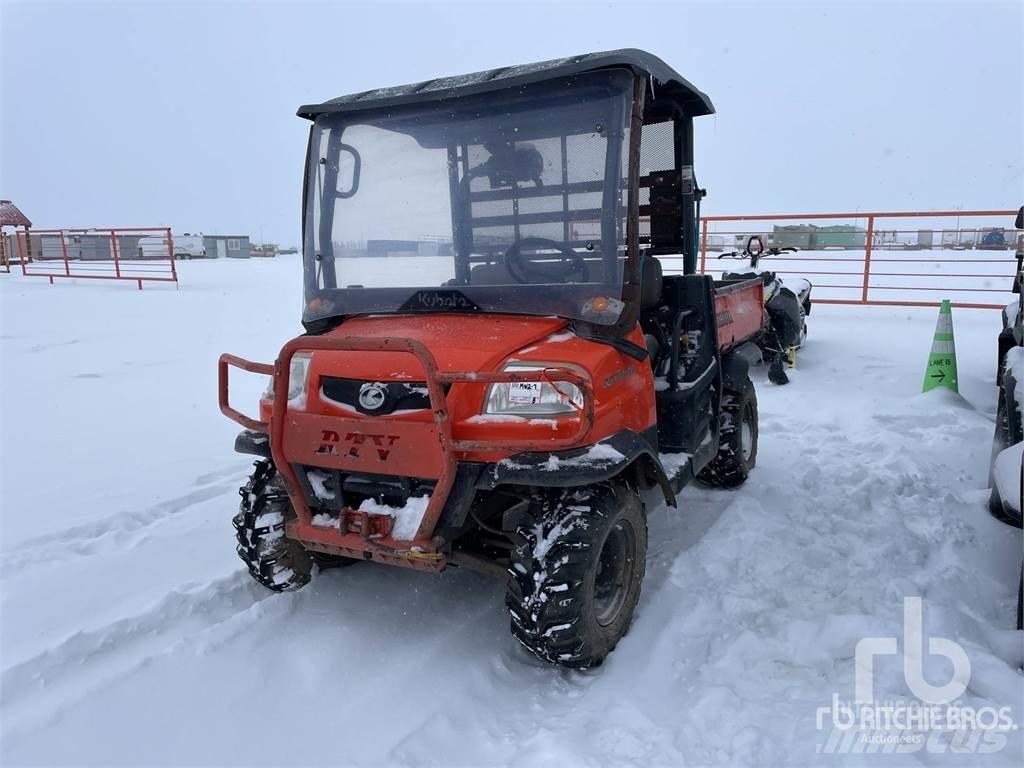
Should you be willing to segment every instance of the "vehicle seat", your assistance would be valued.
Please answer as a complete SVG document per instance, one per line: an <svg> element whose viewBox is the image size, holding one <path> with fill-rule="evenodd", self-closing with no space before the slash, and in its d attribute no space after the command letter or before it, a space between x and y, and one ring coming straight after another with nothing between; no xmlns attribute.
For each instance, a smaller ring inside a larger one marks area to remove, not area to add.
<svg viewBox="0 0 1024 768"><path fill-rule="evenodd" d="M651 310L658 306L661 300L663 285L663 272L661 262L651 254L649 250L645 249L641 251L640 265L641 269L641 312ZM657 336L649 331L653 329L648 325L644 329L644 339L652 366L654 366L661 351L661 344Z"/></svg>
<svg viewBox="0 0 1024 768"><path fill-rule="evenodd" d="M516 285L516 281L512 278L503 262L494 262L475 265L471 268L470 275L470 285Z"/></svg>

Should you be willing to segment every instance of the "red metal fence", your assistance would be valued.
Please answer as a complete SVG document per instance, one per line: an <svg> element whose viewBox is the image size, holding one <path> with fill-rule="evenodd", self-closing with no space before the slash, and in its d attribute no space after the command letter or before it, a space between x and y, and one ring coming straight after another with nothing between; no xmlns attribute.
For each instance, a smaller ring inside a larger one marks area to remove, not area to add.
<svg viewBox="0 0 1024 768"><path fill-rule="evenodd" d="M799 252L766 259L761 265L780 274L807 277L814 285L815 303L910 306L937 306L945 297L962 307L1000 308L1010 301L1015 249L1024 247L1024 234L1008 227L1017 212L1010 210L974 210L970 211L837 213L706 216L701 220L699 268L701 272L735 269L738 263L716 260L725 252L742 249L751 235L759 235L766 246L797 246ZM141 289L144 282L178 282L170 228L93 228L19 231L0 243L6 249L8 262L17 261L24 275L47 277L52 284L56 278L129 280ZM662 256L667 271L682 271L682 257Z"/></svg>
<svg viewBox="0 0 1024 768"><path fill-rule="evenodd" d="M750 236L759 235L766 246L796 246L799 252L766 259L760 266L780 274L807 277L814 285L815 303L910 306L937 306L943 298L952 298L955 306L1001 309L1012 297L1010 289L1016 265L1014 251L1021 246L1024 235L1011 227L1016 210L983 210L979 211L891 212L710 216L702 217L700 271L735 269L738 263L716 260L723 252L742 250Z"/></svg>
<svg viewBox="0 0 1024 768"><path fill-rule="evenodd" d="M144 282L177 282L177 273L173 255L173 239L170 228L135 228L35 229L16 232L14 236L17 246L17 259L23 275L47 277L52 285L55 279L96 279L133 281L141 291Z"/></svg>

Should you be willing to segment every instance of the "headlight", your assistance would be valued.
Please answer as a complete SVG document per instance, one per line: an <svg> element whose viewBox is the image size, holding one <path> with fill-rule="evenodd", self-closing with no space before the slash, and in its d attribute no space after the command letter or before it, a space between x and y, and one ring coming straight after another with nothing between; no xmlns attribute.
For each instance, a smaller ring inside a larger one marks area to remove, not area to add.
<svg viewBox="0 0 1024 768"><path fill-rule="evenodd" d="M531 381L507 382L492 384L489 389L485 409L485 414L499 414L520 415L525 417L572 413L576 412L583 406L583 398L579 388L568 382L560 381L551 383L544 381ZM566 364L556 364L540 365L528 363L508 363L502 370L508 372L540 371L553 368L573 368Z"/></svg>
<svg viewBox="0 0 1024 768"><path fill-rule="evenodd" d="M290 364L288 389L287 398L290 404L300 407L305 403L292 403L303 395L304 395L307 383L312 353L308 352L297 352L292 358ZM273 401L274 397L273 387L274 385L272 377L263 398Z"/></svg>

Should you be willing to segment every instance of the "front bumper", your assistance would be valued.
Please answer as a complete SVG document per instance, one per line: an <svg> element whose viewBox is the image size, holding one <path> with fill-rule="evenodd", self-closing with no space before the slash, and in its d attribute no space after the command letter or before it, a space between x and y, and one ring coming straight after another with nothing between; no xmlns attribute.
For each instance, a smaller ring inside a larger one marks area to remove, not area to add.
<svg viewBox="0 0 1024 768"><path fill-rule="evenodd" d="M219 359L219 398L221 411L247 429L236 441L236 448L272 459L286 485L297 518L287 523L286 534L314 550L351 557L361 557L428 570L444 568L443 541L435 533L460 474L460 461L477 452L558 451L583 445L594 424L594 402L589 381L575 372L562 369L522 372L441 372L429 350L415 339L317 336L301 336L287 343L273 366L255 363L228 354ZM426 422L329 417L289 409L287 394L291 358L299 351L401 352L416 357L424 372L434 420ZM459 383L484 384L537 380L539 376L550 382L565 382L575 385L582 395L578 429L571 435L502 441L454 439L444 386ZM434 481L434 489L414 535L409 539L395 539L390 529L370 524L365 511L342 508L337 527L314 526L310 506L295 466L311 465L341 472L399 475ZM228 370L232 367L273 376L274 405L269 423L250 418L230 407ZM267 437L268 447L258 438Z"/></svg>
<svg viewBox="0 0 1024 768"><path fill-rule="evenodd" d="M494 490L502 486L516 486L558 488L592 485L618 477L639 460L645 485L658 485L665 494L666 502L672 504L676 493L694 474L688 464L692 459L685 454L674 455L670 474L656 450L656 433L648 437L629 430L623 430L606 439L588 446L564 451L519 453L499 462L458 461L455 478L434 536L448 542L447 532L461 530L476 492ZM336 515L345 509L340 502L332 503L333 498L342 498L353 487L374 485L379 489L388 488L400 495L399 487L404 485L405 496L417 495L424 485L413 478L391 475L371 474L347 476L318 466L308 465L294 468L308 505L320 504ZM235 451L270 459L269 439L262 433L245 430L236 437ZM310 472L328 474L331 496L325 503L306 476Z"/></svg>

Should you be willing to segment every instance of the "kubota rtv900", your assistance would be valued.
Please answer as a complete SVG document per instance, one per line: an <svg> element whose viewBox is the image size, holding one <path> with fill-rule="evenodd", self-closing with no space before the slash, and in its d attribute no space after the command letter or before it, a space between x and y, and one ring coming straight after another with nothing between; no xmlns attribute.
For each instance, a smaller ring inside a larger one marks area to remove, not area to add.
<svg viewBox="0 0 1024 768"><path fill-rule="evenodd" d="M225 355L220 360L220 401L223 412L245 426L235 450L260 456L235 518L239 554L257 581L275 591L304 586L316 565L364 560L434 571L458 565L504 578L513 635L534 654L552 662L583 668L601 662L631 624L644 573L648 534L641 491L657 487L672 506L681 487L695 477L713 486L743 483L757 456L757 408L746 362L734 348L761 329L762 283L756 280L723 285L695 272L699 199L693 168L692 118L714 112L709 99L654 55L625 49L349 95L298 111L312 122L305 175L304 236L305 333L285 344L273 367ZM256 419L245 417L228 403L229 365L273 376ZM684 274L664 276L659 257L672 257Z"/></svg>

